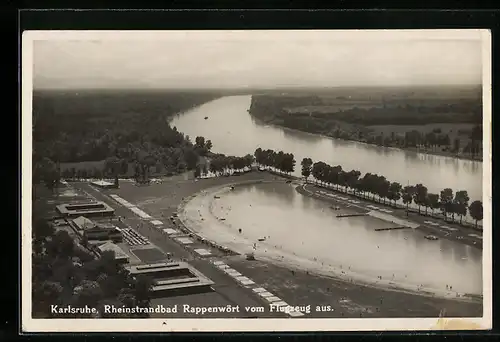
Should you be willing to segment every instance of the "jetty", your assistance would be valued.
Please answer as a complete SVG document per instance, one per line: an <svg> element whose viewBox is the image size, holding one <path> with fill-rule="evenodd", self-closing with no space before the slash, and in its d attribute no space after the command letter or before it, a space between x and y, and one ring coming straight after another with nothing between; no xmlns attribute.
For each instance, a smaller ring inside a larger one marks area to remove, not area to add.
<svg viewBox="0 0 500 342"><path fill-rule="evenodd" d="M337 218L354 217L365 216L369 215L365 213L356 213L354 214L342 214L336 215Z"/></svg>
<svg viewBox="0 0 500 342"><path fill-rule="evenodd" d="M393 230L408 229L412 227L403 226L399 226L399 227L380 228L376 228L375 231L382 231Z"/></svg>

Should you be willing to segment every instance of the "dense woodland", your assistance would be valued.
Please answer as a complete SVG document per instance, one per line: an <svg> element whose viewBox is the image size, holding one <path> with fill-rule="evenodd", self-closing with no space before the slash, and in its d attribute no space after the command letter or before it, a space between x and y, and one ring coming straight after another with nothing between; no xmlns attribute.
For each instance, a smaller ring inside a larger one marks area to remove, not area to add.
<svg viewBox="0 0 500 342"><path fill-rule="evenodd" d="M65 177L80 178L127 173L130 164L134 165L134 176L146 178L146 173L154 166L159 164L171 174L194 169L198 163L199 157L205 154L211 147L211 141L204 141L202 146L169 125L168 118L193 107L217 98L217 94L197 93L164 93L133 91L107 91L97 92L83 91L78 93L44 92L35 92L33 100L33 180L35 184L43 179L50 184L57 173L61 174L60 163L69 162L106 161L105 170L91 170L101 174L88 174L89 170L74 170L66 171Z"/></svg>
<svg viewBox="0 0 500 342"><path fill-rule="evenodd" d="M32 290L32 316L36 318L66 318L70 317L81 318L95 318L99 317L118 318L132 317L139 318L148 317L148 313L127 314L105 313L102 307L107 304L117 307L148 307L151 299L152 279L144 276L132 277L115 259L114 252L104 252L98 257L88 249L74 241L67 231L56 231L43 217L43 212L38 215L35 211L33 215ZM86 305L98 309L100 314L80 313L60 315L51 311L51 305L82 307Z"/></svg>
<svg viewBox="0 0 500 342"><path fill-rule="evenodd" d="M326 98L319 96L281 96L259 95L252 97L250 112L253 116L268 123L272 123L311 133L325 134L339 139L360 141L381 146L408 148L440 149L451 154L466 154L472 157L480 156L482 143L482 107L481 102L478 98L424 99L404 99L371 100L361 99L357 100L344 97ZM466 138L464 143L457 137L450 138L447 132L443 132L439 129L435 129L431 132L424 132L416 127L435 123L464 123L473 125L472 130L465 132ZM415 125L416 128L401 135L392 132L384 136L382 133L374 134L370 130L371 125Z"/></svg>

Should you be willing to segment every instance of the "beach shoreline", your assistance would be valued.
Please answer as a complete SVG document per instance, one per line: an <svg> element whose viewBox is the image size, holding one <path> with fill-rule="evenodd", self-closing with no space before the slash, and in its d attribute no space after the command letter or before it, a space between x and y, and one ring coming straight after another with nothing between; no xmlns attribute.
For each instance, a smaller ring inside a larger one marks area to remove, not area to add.
<svg viewBox="0 0 500 342"><path fill-rule="evenodd" d="M276 180L256 181L252 180L243 182L237 182L205 189L185 199L178 207L179 218L185 228L200 237L215 244L220 245L242 255L253 253L256 259L269 262L293 270L300 270L346 282L353 283L357 285L377 288L384 290L394 291L429 297L458 300L458 301L477 302L477 298L461 294L457 297L457 292L418 287L412 284L406 284L400 281L396 281L377 279L372 276L353 272L342 268L342 265L325 265L317 261L306 258L265 243L265 241L258 243L258 247L254 249L254 241L249 240L238 234L236 229L216 216L212 209L216 199L231 191L231 186L248 186L253 184L270 183L284 183L285 181Z"/></svg>
<svg viewBox="0 0 500 342"><path fill-rule="evenodd" d="M449 158L455 160L463 160L475 162L483 162L483 158L478 159L465 155L457 155L441 151L434 151L424 150L416 148L405 147L383 146L378 145L356 140L343 139L334 137L327 134L321 133L315 133L302 130L294 128L290 128L286 126L273 122L269 122L254 116L249 111L249 113L255 121L260 123L264 125L267 125L283 129L289 131L294 132L298 132L314 136L356 143L382 148L397 150L430 156L437 156Z"/></svg>

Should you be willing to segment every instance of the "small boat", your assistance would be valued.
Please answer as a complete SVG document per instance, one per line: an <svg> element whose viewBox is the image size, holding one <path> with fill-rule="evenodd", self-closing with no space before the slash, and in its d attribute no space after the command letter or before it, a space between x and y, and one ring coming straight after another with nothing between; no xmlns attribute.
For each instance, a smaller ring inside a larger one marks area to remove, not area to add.
<svg viewBox="0 0 500 342"><path fill-rule="evenodd" d="M207 116L203 118L206 120L209 118Z"/></svg>
<svg viewBox="0 0 500 342"><path fill-rule="evenodd" d="M437 237L433 235L426 235L425 238L429 240L436 241L434 240L438 240L438 237Z"/></svg>
<svg viewBox="0 0 500 342"><path fill-rule="evenodd" d="M220 199L220 197L218 196L214 196L214 199Z"/></svg>
<svg viewBox="0 0 500 342"><path fill-rule="evenodd" d="M264 238L259 238L258 241L265 241L266 240L265 236Z"/></svg>

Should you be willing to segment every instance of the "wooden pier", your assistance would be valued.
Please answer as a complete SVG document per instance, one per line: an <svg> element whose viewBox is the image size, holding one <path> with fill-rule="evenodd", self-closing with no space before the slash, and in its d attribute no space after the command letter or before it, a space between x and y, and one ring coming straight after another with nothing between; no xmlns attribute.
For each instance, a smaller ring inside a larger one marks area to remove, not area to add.
<svg viewBox="0 0 500 342"><path fill-rule="evenodd" d="M354 214L342 214L336 215L337 218L354 217L362 216L366 216L369 214L363 213L356 213Z"/></svg>
<svg viewBox="0 0 500 342"><path fill-rule="evenodd" d="M393 230L408 229L412 227L402 226L401 226L399 227L382 228L376 228L375 231L382 231Z"/></svg>

